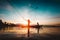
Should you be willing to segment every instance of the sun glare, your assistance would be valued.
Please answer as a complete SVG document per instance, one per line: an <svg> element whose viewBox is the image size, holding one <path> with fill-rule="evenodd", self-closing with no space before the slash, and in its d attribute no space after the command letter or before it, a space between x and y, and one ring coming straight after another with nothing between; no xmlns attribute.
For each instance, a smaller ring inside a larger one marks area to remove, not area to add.
<svg viewBox="0 0 60 40"><path fill-rule="evenodd" d="M27 25L29 23L27 21L23 21L22 24Z"/></svg>

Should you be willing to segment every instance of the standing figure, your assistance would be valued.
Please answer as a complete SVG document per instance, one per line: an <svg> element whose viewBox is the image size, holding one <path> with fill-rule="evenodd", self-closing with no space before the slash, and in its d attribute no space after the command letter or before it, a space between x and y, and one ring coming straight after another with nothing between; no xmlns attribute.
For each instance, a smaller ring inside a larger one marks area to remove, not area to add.
<svg viewBox="0 0 60 40"><path fill-rule="evenodd" d="M38 22L37 21L37 25L38 29L37 27L37 32L39 35L39 31L40 27Z"/></svg>
<svg viewBox="0 0 60 40"><path fill-rule="evenodd" d="M39 25L38 21L37 24L37 32L39 35L39 29L43 28L42 27L42 25Z"/></svg>
<svg viewBox="0 0 60 40"><path fill-rule="evenodd" d="M38 21L37 23L37 32L39 35L39 29L41 29L43 25L39 25Z"/></svg>
<svg viewBox="0 0 60 40"><path fill-rule="evenodd" d="M28 18L28 37L29 37L30 25L30 20Z"/></svg>

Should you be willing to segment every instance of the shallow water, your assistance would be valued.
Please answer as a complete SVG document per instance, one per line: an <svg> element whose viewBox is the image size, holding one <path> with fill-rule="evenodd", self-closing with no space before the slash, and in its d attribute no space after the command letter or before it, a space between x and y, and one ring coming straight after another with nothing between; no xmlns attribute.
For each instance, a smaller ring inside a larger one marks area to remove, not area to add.
<svg viewBox="0 0 60 40"><path fill-rule="evenodd" d="M6 36L7 35L11 37L27 37L27 30L28 32L27 28L24 28L14 27L12 28L5 28L5 30L1 30L0 33L0 38L2 36ZM42 36L48 36L46 34L54 35L58 35L59 34L60 36L60 27L42 27L39 31L39 35ZM35 28L30 28L30 36L36 36L34 35L38 36L37 31L37 29Z"/></svg>

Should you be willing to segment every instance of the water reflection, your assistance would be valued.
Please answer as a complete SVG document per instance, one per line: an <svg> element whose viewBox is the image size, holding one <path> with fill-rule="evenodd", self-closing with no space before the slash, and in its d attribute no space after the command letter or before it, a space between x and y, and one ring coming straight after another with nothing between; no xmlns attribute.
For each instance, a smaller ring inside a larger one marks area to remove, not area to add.
<svg viewBox="0 0 60 40"><path fill-rule="evenodd" d="M1 30L0 32L0 36L2 34L7 34L12 35L13 33L13 37L15 34L15 37L20 37L24 36L27 37L27 30L28 32L27 28L14 27L8 27L10 28L5 28L5 30ZM41 35L50 34L54 35L52 34L60 34L60 28L56 27L43 27L43 28L39 30L39 34ZM32 34L38 35L37 34L37 29L35 28L30 28L30 36L32 36Z"/></svg>

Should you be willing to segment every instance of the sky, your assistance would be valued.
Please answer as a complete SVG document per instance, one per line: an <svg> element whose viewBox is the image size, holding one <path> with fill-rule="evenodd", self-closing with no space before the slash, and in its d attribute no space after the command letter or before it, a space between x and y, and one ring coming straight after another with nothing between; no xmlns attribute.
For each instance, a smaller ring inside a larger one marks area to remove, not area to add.
<svg viewBox="0 0 60 40"><path fill-rule="evenodd" d="M32 25L33 24L37 24L35 23L39 22L39 24L60 24L60 1L58 0L0 0L0 19L2 19L4 21L11 23L16 23L27 24L27 20L30 19Z"/></svg>

